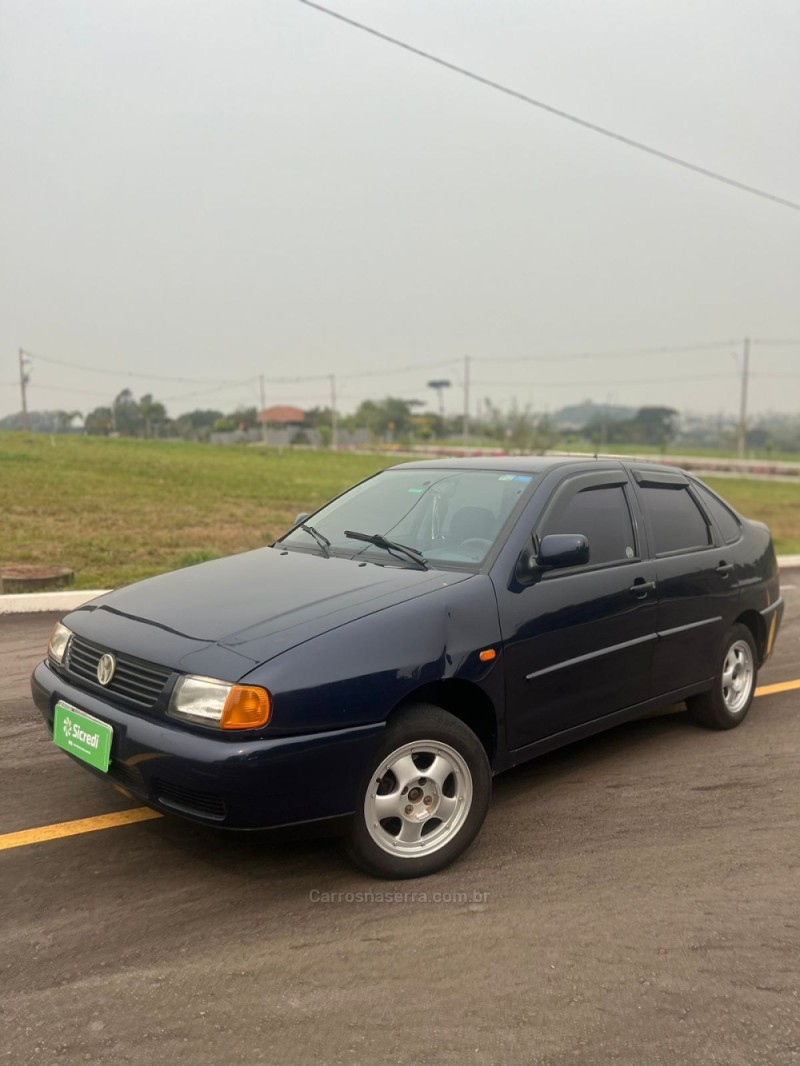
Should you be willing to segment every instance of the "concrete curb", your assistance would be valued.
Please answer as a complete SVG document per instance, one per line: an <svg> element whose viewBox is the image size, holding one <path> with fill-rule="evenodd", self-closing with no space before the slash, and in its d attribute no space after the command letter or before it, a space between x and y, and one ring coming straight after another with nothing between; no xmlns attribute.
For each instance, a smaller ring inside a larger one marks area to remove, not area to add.
<svg viewBox="0 0 800 1066"><path fill-rule="evenodd" d="M77 608L90 600L102 595L111 590L68 590L70 591L18 594L0 595L0 615L43 612L66 612ZM800 567L800 555L778 556L778 563L781 569Z"/></svg>
<svg viewBox="0 0 800 1066"><path fill-rule="evenodd" d="M45 612L65 612L76 608L110 590L69 590L48 592L10 594L0 595L0 615L7 614Z"/></svg>

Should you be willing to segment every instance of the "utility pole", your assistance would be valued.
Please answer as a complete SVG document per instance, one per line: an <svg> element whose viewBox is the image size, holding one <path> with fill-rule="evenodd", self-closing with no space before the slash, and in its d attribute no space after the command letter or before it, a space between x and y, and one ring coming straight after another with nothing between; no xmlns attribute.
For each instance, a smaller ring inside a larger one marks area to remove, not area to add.
<svg viewBox="0 0 800 1066"><path fill-rule="evenodd" d="M470 377L470 355L464 355L464 399L463 422L463 445L466 447L469 435L469 399Z"/></svg>
<svg viewBox="0 0 800 1066"><path fill-rule="evenodd" d="M264 374L259 375L260 395L260 414L265 410L265 393ZM267 422L262 422L262 440L266 445L268 434Z"/></svg>
<svg viewBox="0 0 800 1066"><path fill-rule="evenodd" d="M747 418L747 402L749 371L750 338L745 336L743 346L743 360L741 378L740 409L738 432L738 442L737 453L740 458L745 458Z"/></svg>
<svg viewBox="0 0 800 1066"><path fill-rule="evenodd" d="M331 398L331 446L334 451L338 450L338 420L336 408L336 383L335 374L330 374Z"/></svg>
<svg viewBox="0 0 800 1066"><path fill-rule="evenodd" d="M27 403L27 386L31 377L26 370L26 364L31 361L26 358L26 354L21 347L18 354L19 356L19 368L23 422L24 431L29 431L29 417Z"/></svg>

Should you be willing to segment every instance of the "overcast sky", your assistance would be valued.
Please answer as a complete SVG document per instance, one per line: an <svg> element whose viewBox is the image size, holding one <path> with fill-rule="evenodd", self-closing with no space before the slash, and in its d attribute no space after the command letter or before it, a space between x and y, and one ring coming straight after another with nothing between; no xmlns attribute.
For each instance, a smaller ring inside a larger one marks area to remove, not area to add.
<svg viewBox="0 0 800 1066"><path fill-rule="evenodd" d="M90 410L126 387L164 399L172 416L196 406L229 409L258 402L258 374L267 377L267 402L327 403L327 380L277 383L268 379L336 373L340 410L349 411L364 397L393 394L436 402L426 383L432 376L451 379L446 408L461 409L464 354L471 355L472 397L548 410L586 398L625 404L668 403L685 410L734 412L738 406L737 353L743 337L800 340L800 214L667 164L471 82L290 0L0 0L0 416L19 410L17 349L33 352L30 407ZM329 0L336 10L562 109L791 200L800 200L800 7L795 0ZM800 344L753 344L750 410L800 411ZM632 352L720 342L720 347L673 353L565 359L576 353ZM41 357L116 372L101 374L62 367Z"/></svg>

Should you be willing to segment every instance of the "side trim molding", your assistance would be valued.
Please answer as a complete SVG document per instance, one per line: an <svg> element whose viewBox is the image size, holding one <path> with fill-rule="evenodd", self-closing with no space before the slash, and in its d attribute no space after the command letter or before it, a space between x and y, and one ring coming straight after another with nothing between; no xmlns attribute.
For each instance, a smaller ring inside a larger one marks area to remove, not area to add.
<svg viewBox="0 0 800 1066"><path fill-rule="evenodd" d="M603 648L593 652L564 661L526 675L525 679L529 681L565 668L615 653L619 651L657 639L658 633L651 633L616 645Z"/></svg>
<svg viewBox="0 0 800 1066"><path fill-rule="evenodd" d="M659 631L657 635L660 639L672 636L679 633L684 632L707 625L719 623L723 620L721 615L710 618L666 630Z"/></svg>

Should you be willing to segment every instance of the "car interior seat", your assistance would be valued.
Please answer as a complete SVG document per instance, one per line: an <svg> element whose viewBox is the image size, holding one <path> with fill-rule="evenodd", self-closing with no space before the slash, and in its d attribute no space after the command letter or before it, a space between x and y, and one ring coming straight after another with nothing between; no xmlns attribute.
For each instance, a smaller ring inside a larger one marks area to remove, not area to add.
<svg viewBox="0 0 800 1066"><path fill-rule="evenodd" d="M488 508L469 506L461 508L454 513L449 526L448 535L449 539L455 543L477 538L491 541L495 538L497 530L497 518Z"/></svg>

